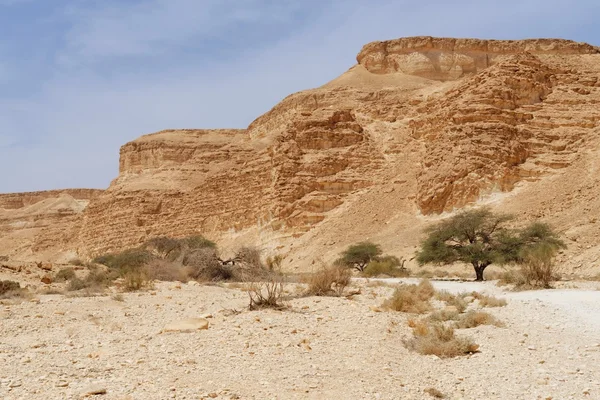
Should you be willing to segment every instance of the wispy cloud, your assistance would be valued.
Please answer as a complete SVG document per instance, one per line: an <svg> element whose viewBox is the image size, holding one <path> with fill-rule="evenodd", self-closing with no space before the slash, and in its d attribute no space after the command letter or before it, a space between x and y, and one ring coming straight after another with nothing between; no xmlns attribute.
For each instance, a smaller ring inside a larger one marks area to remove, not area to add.
<svg viewBox="0 0 600 400"><path fill-rule="evenodd" d="M0 181L0 192L33 190L66 187L105 187L117 174L119 146L143 134L167 128L186 127L244 127L291 92L321 85L351 67L361 46L369 41L416 35L513 38L558 36L600 44L600 29L594 20L600 11L597 1L570 2L554 0L510 0L502 3L467 0L452 2L438 0L427 2L380 0L377 5L359 0L153 0L85 2L74 0L57 0L50 6L41 0L33 4L10 7L3 14L6 22L15 21L12 32L21 35L8 47L0 47L0 64L6 65L9 79L3 84L0 71L0 168L5 172ZM31 15L43 4L50 8L43 13L44 23ZM560 20L562 24L548 24L549 20ZM7 5L10 1L0 0L0 5ZM25 23L29 31L19 29Z"/></svg>

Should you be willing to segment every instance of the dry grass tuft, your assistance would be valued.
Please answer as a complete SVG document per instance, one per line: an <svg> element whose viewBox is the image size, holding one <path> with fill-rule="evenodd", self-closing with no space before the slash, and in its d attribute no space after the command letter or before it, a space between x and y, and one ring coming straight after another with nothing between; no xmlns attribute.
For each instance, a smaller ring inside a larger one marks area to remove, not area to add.
<svg viewBox="0 0 600 400"><path fill-rule="evenodd" d="M28 298L31 297L31 293L28 290L21 288L20 283L15 281L8 280L0 281L0 299Z"/></svg>
<svg viewBox="0 0 600 400"><path fill-rule="evenodd" d="M440 310L434 312L427 317L428 320L434 322L443 322L447 321L456 320L459 318L459 312L452 310Z"/></svg>
<svg viewBox="0 0 600 400"><path fill-rule="evenodd" d="M282 309L285 307L281 303L284 291L284 276L278 273L272 273L268 279L258 282L249 282L246 291L249 297L249 304L248 308L251 310L266 308Z"/></svg>
<svg viewBox="0 0 600 400"><path fill-rule="evenodd" d="M144 289L148 289L152 287L152 285L145 271L140 269L133 269L123 273L122 277L123 279L123 290L131 292L132 291L138 291Z"/></svg>
<svg viewBox="0 0 600 400"><path fill-rule="evenodd" d="M431 310L432 308L430 300L435 294L435 290L428 280L423 280L417 285L404 285L397 288L391 298L388 299L384 302L383 307L396 311L418 314L422 314Z"/></svg>
<svg viewBox="0 0 600 400"><path fill-rule="evenodd" d="M447 397L440 391L432 387L424 389L424 393L428 394L434 398L443 399Z"/></svg>
<svg viewBox="0 0 600 400"><path fill-rule="evenodd" d="M457 311L461 313L465 311L467 307L467 302L459 295L455 295L447 291L440 291L436 293L435 298L440 301L446 302L450 306L456 307Z"/></svg>
<svg viewBox="0 0 600 400"><path fill-rule="evenodd" d="M482 307L503 307L507 305L507 301L503 298L498 298L494 296L487 295L476 292L472 292L470 295L479 301L479 305Z"/></svg>
<svg viewBox="0 0 600 400"><path fill-rule="evenodd" d="M469 354L477 351L479 346L470 339L466 337L456 336L453 328L445 326L440 323L429 323L421 321L413 330L413 338L405 341L404 344L408 349L424 355L435 355L441 358L446 358L459 356Z"/></svg>
<svg viewBox="0 0 600 400"><path fill-rule="evenodd" d="M455 328L460 329L464 329L473 328L482 325L491 325L499 327L506 326L490 314L485 312L477 311L470 311L466 313L461 315L455 324Z"/></svg>
<svg viewBox="0 0 600 400"><path fill-rule="evenodd" d="M330 266L332 267L323 266L320 270L312 274L305 278L308 289L306 293L309 295L320 296L327 296L332 295L337 296L341 296L346 288L349 284L352 276L352 271L348 268L340 266Z"/></svg>

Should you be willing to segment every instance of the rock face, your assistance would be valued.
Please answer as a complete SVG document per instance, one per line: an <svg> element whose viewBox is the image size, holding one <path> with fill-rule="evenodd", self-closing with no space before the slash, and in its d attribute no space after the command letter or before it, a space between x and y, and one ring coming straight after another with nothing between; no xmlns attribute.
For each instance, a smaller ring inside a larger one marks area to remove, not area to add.
<svg viewBox="0 0 600 400"><path fill-rule="evenodd" d="M365 67L370 73L385 74L398 72L438 80L455 80L466 75L480 72L502 61L508 56L526 53L537 55L555 55L562 56L588 54L600 54L600 49L585 43L578 43L566 40L548 39L535 39L516 41L468 39L457 39L426 37L413 37L381 42L375 42L365 45L357 57L359 64Z"/></svg>
<svg viewBox="0 0 600 400"><path fill-rule="evenodd" d="M199 232L232 247L254 242L270 252L286 253L289 265L305 269L322 255L326 260L354 240L376 239L388 250L402 255L413 251L423 227L441 213L482 202L521 215L520 221L545 216L563 231L576 236L590 254L600 253L592 244L597 231L587 215L600 210L595 198L597 176L583 171L596 171L600 134L600 48L564 40L544 39L509 41L417 37L367 44L357 56L358 65L322 87L290 95L244 130L170 130L147 135L121 147L120 174L107 190L93 198L83 214L78 239L70 244L87 256L139 244L150 237L161 235L183 236ZM565 208L554 187L560 184L562 192L571 199L571 208Z"/></svg>
<svg viewBox="0 0 600 400"><path fill-rule="evenodd" d="M25 261L60 258L63 252L67 257L70 249L70 256L75 255L75 245L80 228L83 212L90 200L100 195L101 190L87 189L68 189L37 192L10 194L0 194L0 254L7 259L13 259Z"/></svg>

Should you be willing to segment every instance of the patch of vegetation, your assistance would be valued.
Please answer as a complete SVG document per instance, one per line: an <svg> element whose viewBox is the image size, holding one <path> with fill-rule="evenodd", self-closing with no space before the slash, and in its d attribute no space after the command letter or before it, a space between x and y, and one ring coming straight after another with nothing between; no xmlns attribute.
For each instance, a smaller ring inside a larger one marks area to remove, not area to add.
<svg viewBox="0 0 600 400"><path fill-rule="evenodd" d="M511 263L524 264L528 263L528 254L533 252L537 254L539 248L546 249L552 258L557 251L565 246L556 233L546 224L535 222L521 230L510 229L506 226L513 216L494 213L488 209L484 209L465 211L439 223L427 230L427 238L422 242L420 250L417 254L417 261L420 265L431 264L449 264L457 262L471 263L476 273L476 280L480 281L484 280L484 270L491 264L506 264Z"/></svg>
<svg viewBox="0 0 600 400"><path fill-rule="evenodd" d="M432 387L431 387L424 389L424 393L428 394L433 397L439 399L445 399L446 397L442 392Z"/></svg>
<svg viewBox="0 0 600 400"><path fill-rule="evenodd" d="M54 281L59 282L65 282L70 280L76 277L75 271L74 268L70 267L66 267L59 270L56 274L54 278ZM75 264L78 265L80 264Z"/></svg>
<svg viewBox="0 0 600 400"><path fill-rule="evenodd" d="M475 298L479 300L479 305L483 307L503 307L507 305L507 301L503 298L498 298L494 296L486 295L477 292L473 292L471 295Z"/></svg>
<svg viewBox="0 0 600 400"><path fill-rule="evenodd" d="M27 297L30 293L25 289L21 288L20 283L15 281L7 280L2 280L0 283L0 299L7 299L14 298Z"/></svg>
<svg viewBox="0 0 600 400"><path fill-rule="evenodd" d="M368 263L363 272L363 276L372 277L384 275L391 277L409 277L409 271L403 267L403 261L397 257L393 256L383 256L373 260Z"/></svg>
<svg viewBox="0 0 600 400"><path fill-rule="evenodd" d="M434 322L440 322L453 321L458 319L460 315L458 311L443 309L445 310L439 310L434 312L427 317L428 320Z"/></svg>
<svg viewBox="0 0 600 400"><path fill-rule="evenodd" d="M456 308L457 312L461 313L465 311L467 307L467 302L461 296L455 295L447 291L439 291L434 295L437 300L446 302L448 306L452 306Z"/></svg>
<svg viewBox="0 0 600 400"><path fill-rule="evenodd" d="M413 337L403 342L408 349L424 355L435 355L441 358L448 358L475 353L480 347L469 338L460 336L456 336L453 328L446 326L441 323L426 321L418 321L413 328Z"/></svg>
<svg viewBox="0 0 600 400"><path fill-rule="evenodd" d="M436 291L428 280L423 280L417 285L402 285L395 290L391 298L387 299L383 304L384 308L390 309L395 311L418 314L422 314L431 310L432 306L430 301Z"/></svg>
<svg viewBox="0 0 600 400"><path fill-rule="evenodd" d="M461 315L460 316L455 324L455 328L461 329L465 329L472 328L482 325L491 325L499 327L503 327L505 325L493 316L487 312L477 311L470 311L466 313Z"/></svg>
<svg viewBox="0 0 600 400"><path fill-rule="evenodd" d="M380 246L374 243L368 241L364 241L350 246L342 253L340 258L335 263L339 265L353 268L362 273L370 262L377 259L382 253Z"/></svg>
<svg viewBox="0 0 600 400"><path fill-rule="evenodd" d="M308 295L321 296L341 296L350 282L352 273L349 269L339 266L327 266L323 265L321 269L305 278L305 280L308 286L307 293Z"/></svg>
<svg viewBox="0 0 600 400"><path fill-rule="evenodd" d="M284 290L284 284L283 275L274 272L268 279L258 282L252 282L247 285L246 291L249 297L249 310L268 308L280 309L285 308L281 302Z"/></svg>

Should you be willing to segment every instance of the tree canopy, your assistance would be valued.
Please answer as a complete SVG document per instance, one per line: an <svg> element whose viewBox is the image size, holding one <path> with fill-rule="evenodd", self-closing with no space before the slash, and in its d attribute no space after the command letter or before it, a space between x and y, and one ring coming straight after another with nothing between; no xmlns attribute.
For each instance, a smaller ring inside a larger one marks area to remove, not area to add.
<svg viewBox="0 0 600 400"><path fill-rule="evenodd" d="M367 241L349 246L341 255L340 259L338 259L337 263L354 268L361 272L363 272L366 266L373 260L380 256L382 253L380 246L374 243Z"/></svg>
<svg viewBox="0 0 600 400"><path fill-rule="evenodd" d="M549 225L535 221L522 230L509 229L506 224L514 218L510 215L504 214L497 214L485 208L476 210L465 211L435 225L427 230L428 235L422 243L416 258L420 265L431 263L436 264L448 264L456 262L470 263L474 268L477 280L483 280L483 271L492 264L520 263L524 261L527 251L536 246L545 246L552 250L553 254L564 245Z"/></svg>

